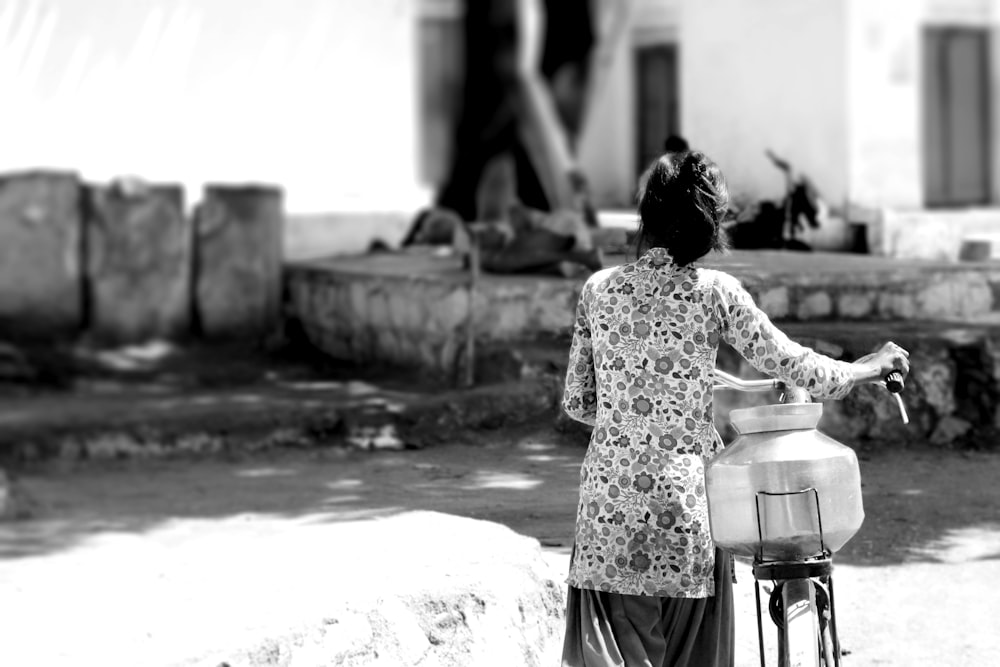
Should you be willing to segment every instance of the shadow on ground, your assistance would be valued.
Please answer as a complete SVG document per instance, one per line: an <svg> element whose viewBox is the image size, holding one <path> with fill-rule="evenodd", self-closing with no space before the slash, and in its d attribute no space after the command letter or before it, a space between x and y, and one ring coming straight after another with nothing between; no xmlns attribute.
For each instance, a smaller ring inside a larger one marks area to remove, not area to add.
<svg viewBox="0 0 1000 667"><path fill-rule="evenodd" d="M53 463L23 476L20 481L36 503L33 518L0 525L0 559L36 556L65 550L107 533L141 534L177 522L263 517L336 523L383 516L411 510L430 510L503 523L553 549L568 550L572 542L579 468L586 447L578 435L560 434L542 423L511 430L483 431L458 437L455 443L417 451L363 453L338 448L272 451L238 457L191 460L129 461L90 463ZM867 520L859 533L836 557L841 564L873 565L1000 558L1000 486L1000 454L921 450L889 449L861 454Z"/></svg>

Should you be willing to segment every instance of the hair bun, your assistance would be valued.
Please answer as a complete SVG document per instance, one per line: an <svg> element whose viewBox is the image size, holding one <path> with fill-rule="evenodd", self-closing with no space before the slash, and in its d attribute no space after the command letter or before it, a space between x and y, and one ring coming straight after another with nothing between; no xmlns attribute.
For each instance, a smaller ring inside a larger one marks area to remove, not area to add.
<svg viewBox="0 0 1000 667"><path fill-rule="evenodd" d="M726 245L720 225L728 204L728 191L720 170L708 157L699 152L685 152L664 155L653 164L643 177L643 185L638 207L641 223L640 242L646 245L666 248L676 264L683 266L699 259L711 251L723 249Z"/></svg>

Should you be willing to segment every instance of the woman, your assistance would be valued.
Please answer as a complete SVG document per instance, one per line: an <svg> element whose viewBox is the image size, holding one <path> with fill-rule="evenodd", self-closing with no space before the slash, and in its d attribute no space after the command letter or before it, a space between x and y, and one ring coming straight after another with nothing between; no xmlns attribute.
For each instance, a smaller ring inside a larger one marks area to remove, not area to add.
<svg viewBox="0 0 1000 667"><path fill-rule="evenodd" d="M642 178L639 207L641 256L637 261L593 274L583 287L578 306L563 405L570 417L595 426L582 469L575 542L570 567L564 666L629 665L711 667L733 664L733 609L730 559L716 549L710 537L704 482L704 464L724 446L713 424L712 391L716 355L720 340L729 343L755 367L819 398L842 398L858 383L879 381L892 370L908 373L907 352L891 343L855 363L837 361L794 343L773 325L735 278L722 272L694 267L694 262L725 245L720 227L729 195L720 170L702 153L684 151L660 157Z"/></svg>

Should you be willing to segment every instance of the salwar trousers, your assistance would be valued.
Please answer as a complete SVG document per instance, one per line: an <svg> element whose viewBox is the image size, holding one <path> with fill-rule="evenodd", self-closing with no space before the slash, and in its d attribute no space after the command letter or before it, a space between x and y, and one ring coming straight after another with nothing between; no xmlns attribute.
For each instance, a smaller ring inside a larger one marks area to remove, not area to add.
<svg viewBox="0 0 1000 667"><path fill-rule="evenodd" d="M569 587L562 666L568 667L733 667L734 619L731 560L730 554L717 550L714 569L716 596L708 598L674 598L619 594Z"/></svg>

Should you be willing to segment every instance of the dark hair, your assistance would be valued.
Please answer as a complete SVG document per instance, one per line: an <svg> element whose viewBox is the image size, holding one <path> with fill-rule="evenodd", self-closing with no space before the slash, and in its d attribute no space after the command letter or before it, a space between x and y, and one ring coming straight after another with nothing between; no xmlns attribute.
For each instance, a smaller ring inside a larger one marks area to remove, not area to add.
<svg viewBox="0 0 1000 667"><path fill-rule="evenodd" d="M680 135L672 134L665 139L664 144L664 152L671 153L689 151L689 143L682 137Z"/></svg>
<svg viewBox="0 0 1000 667"><path fill-rule="evenodd" d="M713 250L723 250L728 246L721 224L728 209L729 193L723 176L717 165L701 152L686 151L662 155L647 169L640 181L638 209L640 224L637 239L640 253L651 247L661 247L667 250L676 264L685 266L699 259Z"/></svg>

